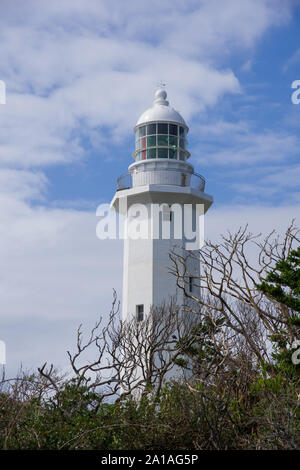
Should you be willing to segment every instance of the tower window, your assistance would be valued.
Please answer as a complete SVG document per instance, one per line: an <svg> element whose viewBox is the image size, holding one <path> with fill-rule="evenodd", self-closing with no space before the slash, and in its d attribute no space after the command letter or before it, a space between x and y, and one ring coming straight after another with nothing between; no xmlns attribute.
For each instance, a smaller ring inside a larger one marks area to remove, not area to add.
<svg viewBox="0 0 300 470"><path fill-rule="evenodd" d="M141 305L137 305L136 307L137 321L140 322L144 320L144 306L142 303Z"/></svg>

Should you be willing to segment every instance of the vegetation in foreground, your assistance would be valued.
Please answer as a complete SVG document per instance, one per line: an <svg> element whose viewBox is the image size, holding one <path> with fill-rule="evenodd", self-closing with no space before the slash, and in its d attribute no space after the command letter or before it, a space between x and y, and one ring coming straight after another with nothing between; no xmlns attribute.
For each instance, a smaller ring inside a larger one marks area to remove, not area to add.
<svg viewBox="0 0 300 470"><path fill-rule="evenodd" d="M36 374L20 373L18 377L10 380L3 377L0 383L0 448L5 449L78 449L119 450L130 449L157 450L248 449L300 449L299 408L300 399L299 380L300 344L299 340L300 318L300 259L299 232L292 224L282 241L271 234L262 240L242 230L233 235L224 236L220 244L207 243L199 254L202 268L198 278L202 289L201 298L196 298L187 288L187 257L196 255L189 253L185 257L174 252L171 257L178 287L185 290L187 300L184 315L174 301L152 312L151 321L124 325L119 319L115 298L108 321L102 329L100 320L85 342L80 327L77 334L76 352L69 355L72 374L68 377L60 375L53 367L42 366ZM182 371L181 377L168 383L166 377L175 362ZM93 361L86 362L82 358L90 348L94 348ZM247 249L252 246L257 248L256 258L252 264ZM141 370L137 378L134 372L137 367ZM121 396L118 389L122 381L123 387Z"/></svg>

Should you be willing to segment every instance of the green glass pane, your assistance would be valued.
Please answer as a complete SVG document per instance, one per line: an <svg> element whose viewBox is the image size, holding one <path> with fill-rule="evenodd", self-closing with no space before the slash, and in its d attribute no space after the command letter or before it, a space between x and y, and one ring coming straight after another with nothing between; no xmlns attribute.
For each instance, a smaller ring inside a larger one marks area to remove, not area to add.
<svg viewBox="0 0 300 470"><path fill-rule="evenodd" d="M153 149L148 149L147 152L147 159L151 159L156 158L156 150L155 148Z"/></svg>
<svg viewBox="0 0 300 470"><path fill-rule="evenodd" d="M168 146L168 136L164 136L160 135L157 138L158 142L157 145L166 146Z"/></svg>
<svg viewBox="0 0 300 470"><path fill-rule="evenodd" d="M185 139L180 138L180 148L185 149Z"/></svg>
<svg viewBox="0 0 300 470"><path fill-rule="evenodd" d="M152 137L147 137L147 147L151 147L156 146L156 136L150 136Z"/></svg>
<svg viewBox="0 0 300 470"><path fill-rule="evenodd" d="M156 149L158 150L158 158L168 158L168 149L160 148Z"/></svg>
<svg viewBox="0 0 300 470"><path fill-rule="evenodd" d="M172 159L176 159L177 157L177 151L173 149L169 149L169 158Z"/></svg>
<svg viewBox="0 0 300 470"><path fill-rule="evenodd" d="M178 148L177 147L178 140L177 137L174 137L170 136L169 139L169 145L174 148Z"/></svg>
<svg viewBox="0 0 300 470"><path fill-rule="evenodd" d="M185 129L181 126L180 125L179 132L180 136L183 137L185 136Z"/></svg>

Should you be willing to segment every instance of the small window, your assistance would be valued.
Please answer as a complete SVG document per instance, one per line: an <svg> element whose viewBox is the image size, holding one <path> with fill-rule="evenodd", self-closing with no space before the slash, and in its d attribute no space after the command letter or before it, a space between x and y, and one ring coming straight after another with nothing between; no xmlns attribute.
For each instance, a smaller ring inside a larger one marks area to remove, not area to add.
<svg viewBox="0 0 300 470"><path fill-rule="evenodd" d="M189 292L192 293L193 291L193 277L191 276L189 276Z"/></svg>
<svg viewBox="0 0 300 470"><path fill-rule="evenodd" d="M143 304L141 305L137 305L136 308L137 317L137 321L140 322L144 320L144 306Z"/></svg>
<svg viewBox="0 0 300 470"><path fill-rule="evenodd" d="M157 126L158 128L157 133L160 134L168 134L168 124L158 123Z"/></svg>
<svg viewBox="0 0 300 470"><path fill-rule="evenodd" d="M179 131L180 137L184 137L185 135L185 129L181 126L180 125Z"/></svg>
<svg viewBox="0 0 300 470"><path fill-rule="evenodd" d="M178 135L177 126L177 125L170 124L169 127L169 134L172 135L176 136Z"/></svg>

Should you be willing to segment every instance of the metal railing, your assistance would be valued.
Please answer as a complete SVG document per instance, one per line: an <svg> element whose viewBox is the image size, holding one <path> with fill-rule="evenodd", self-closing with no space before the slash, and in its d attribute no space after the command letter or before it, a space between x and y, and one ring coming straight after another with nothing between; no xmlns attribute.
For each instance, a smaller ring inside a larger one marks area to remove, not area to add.
<svg viewBox="0 0 300 470"><path fill-rule="evenodd" d="M193 173L191 176L190 183L188 184L182 184L182 186L187 186L192 188L198 191L204 192L206 182L204 177L201 175L197 173ZM132 177L130 173L125 173L120 176L117 180L117 190L123 190L132 188ZM166 170L171 172L171 169ZM160 170L155 170L158 171L162 171ZM175 171L179 171L177 170L172 170Z"/></svg>
<svg viewBox="0 0 300 470"><path fill-rule="evenodd" d="M199 174L194 172L191 176L190 187L191 187L199 191L204 192L206 182L204 177L203 176Z"/></svg>
<svg viewBox="0 0 300 470"><path fill-rule="evenodd" d="M128 189L132 188L132 178L129 172L124 174L122 174L117 180L117 188L118 192L120 190Z"/></svg>

